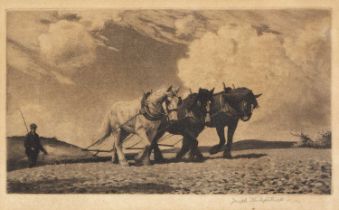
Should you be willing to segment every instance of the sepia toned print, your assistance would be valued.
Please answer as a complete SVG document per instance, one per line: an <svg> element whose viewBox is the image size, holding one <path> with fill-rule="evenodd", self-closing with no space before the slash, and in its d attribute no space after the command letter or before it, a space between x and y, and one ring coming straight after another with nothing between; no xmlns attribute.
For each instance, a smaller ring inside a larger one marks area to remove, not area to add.
<svg viewBox="0 0 339 210"><path fill-rule="evenodd" d="M212 194L331 194L332 161L331 150L331 10L294 9L274 10L92 10L12 10L7 12L6 56L7 108L6 112L7 158L7 193L73 193Z"/></svg>

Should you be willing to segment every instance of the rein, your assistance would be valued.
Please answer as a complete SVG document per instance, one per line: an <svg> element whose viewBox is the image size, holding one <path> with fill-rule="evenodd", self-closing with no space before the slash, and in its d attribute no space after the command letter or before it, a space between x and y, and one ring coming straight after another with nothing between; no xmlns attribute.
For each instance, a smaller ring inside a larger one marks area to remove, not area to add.
<svg viewBox="0 0 339 210"><path fill-rule="evenodd" d="M165 116L174 111L176 111L179 109L168 109L166 106L167 110L167 113L161 112L154 114L151 112L146 101L147 97L152 93L150 92L146 92L148 93L145 93L141 101L141 107L139 111L129 119L122 124L118 127L110 131L112 133L120 129L121 129L121 127L127 124L138 116L142 114L145 118L151 121L156 121L160 120ZM89 148L102 143L105 139L98 139L98 140L94 142L85 148L81 149L84 150L89 151Z"/></svg>
<svg viewBox="0 0 339 210"><path fill-rule="evenodd" d="M161 120L164 116L168 116L169 113L176 111L178 111L178 109L168 109L168 108L166 105L167 112L163 112L161 111L157 113L153 113L151 112L147 102L146 101L146 100L151 93L149 92L147 92L144 96L141 101L141 105L140 114L141 114L147 119L151 121L156 121Z"/></svg>
<svg viewBox="0 0 339 210"><path fill-rule="evenodd" d="M207 111L205 107L203 107L198 97L194 99L194 103L189 107L188 106L185 110L185 117L190 117L197 120L201 121L202 119L206 117L207 113L211 112L209 111Z"/></svg>
<svg viewBox="0 0 339 210"><path fill-rule="evenodd" d="M147 119L151 121L156 121L162 119L164 115L166 115L165 113L161 112L155 114L151 113L151 112L147 104L144 104L142 103L140 111L140 115L141 114Z"/></svg>

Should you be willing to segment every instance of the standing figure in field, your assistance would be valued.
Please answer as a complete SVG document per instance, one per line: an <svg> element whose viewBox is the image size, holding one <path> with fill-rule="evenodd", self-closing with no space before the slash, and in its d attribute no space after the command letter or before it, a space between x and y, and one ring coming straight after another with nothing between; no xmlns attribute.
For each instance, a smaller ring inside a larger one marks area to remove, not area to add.
<svg viewBox="0 0 339 210"><path fill-rule="evenodd" d="M172 134L179 135L183 135L183 142L181 150L176 154L176 159L179 160L189 151L189 159L192 161L201 161L203 157L202 153L199 151L197 137L203 130L205 126L206 119L210 118L209 117L209 109L211 102L213 99L213 95L214 87L212 90L202 89L200 87L198 93L193 93L186 97L178 107L178 113L177 120L167 121L162 123L156 136L152 146L154 150L154 156L156 161L162 161L163 159L161 153L157 144L157 140L161 138L166 131Z"/></svg>
<svg viewBox="0 0 339 210"><path fill-rule="evenodd" d="M220 140L219 144L213 146L210 150L210 154L214 154L222 150L225 143L224 127L228 126L227 137L227 141L226 148L224 151L224 158L232 158L231 151L233 136L237 127L239 119L243 121L247 121L251 118L253 110L258 107L257 98L263 94L254 95L250 89L244 87L238 88L234 88L226 87L225 83L223 83L224 87L224 91L215 94L214 99L211 105L211 120L205 124L209 127L215 127Z"/></svg>
<svg viewBox="0 0 339 210"><path fill-rule="evenodd" d="M122 166L129 166L122 149L122 144L125 138L131 134L136 135L142 139L146 144L144 151L136 158L136 162L141 164L148 165L150 164L150 146L162 120L176 120L177 114L171 114L171 112L176 112L179 101L177 94L179 88L173 88L171 86L167 89L161 89L154 92L148 92L144 94L143 98L131 101L126 101L116 102L112 107L106 116L104 123L104 131L98 141L102 141L112 134L115 134L115 140L113 146L112 163L119 161Z"/></svg>
<svg viewBox="0 0 339 210"><path fill-rule="evenodd" d="M41 144L39 135L36 133L37 125L33 123L30 126L30 132L27 133L26 137L24 142L25 152L28 158L29 163L29 167L32 167L36 165L40 150L41 151L46 155L48 154L47 152Z"/></svg>

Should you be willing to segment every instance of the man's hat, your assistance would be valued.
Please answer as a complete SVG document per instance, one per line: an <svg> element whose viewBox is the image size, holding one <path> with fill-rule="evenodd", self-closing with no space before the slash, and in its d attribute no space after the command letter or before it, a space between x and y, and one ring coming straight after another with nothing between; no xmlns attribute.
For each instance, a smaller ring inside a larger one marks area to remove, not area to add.
<svg viewBox="0 0 339 210"><path fill-rule="evenodd" d="M30 124L30 126L31 129L36 129L37 127L38 126L34 123Z"/></svg>

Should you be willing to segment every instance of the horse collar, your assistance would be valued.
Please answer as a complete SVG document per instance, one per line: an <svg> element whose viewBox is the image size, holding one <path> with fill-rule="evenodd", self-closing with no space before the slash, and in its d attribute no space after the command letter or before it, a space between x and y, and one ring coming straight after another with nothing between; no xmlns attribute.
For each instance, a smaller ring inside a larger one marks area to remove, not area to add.
<svg viewBox="0 0 339 210"><path fill-rule="evenodd" d="M151 121L157 121L162 119L164 115L165 114L161 112L154 114L150 111L148 104L146 101L147 98L149 97L150 93L145 93L141 101L141 105L140 114L141 114L147 119Z"/></svg>

